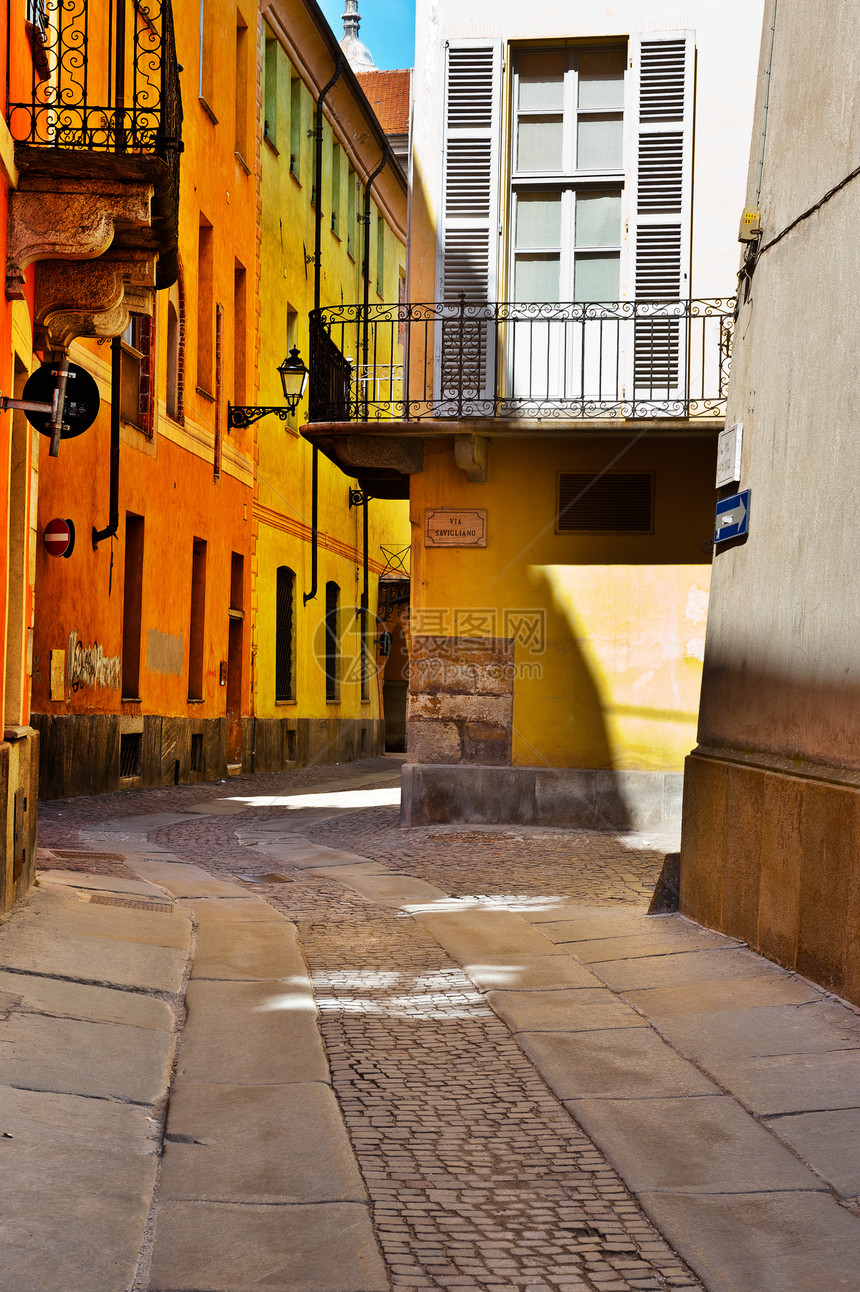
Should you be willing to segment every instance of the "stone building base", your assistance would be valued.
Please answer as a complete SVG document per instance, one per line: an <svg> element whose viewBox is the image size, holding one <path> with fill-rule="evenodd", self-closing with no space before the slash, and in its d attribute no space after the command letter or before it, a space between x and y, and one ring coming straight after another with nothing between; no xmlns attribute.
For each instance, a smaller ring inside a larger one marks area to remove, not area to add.
<svg viewBox="0 0 860 1292"><path fill-rule="evenodd" d="M722 755L717 757L700 748L686 760L681 865L681 912L692 919L743 940L756 951L860 1005L860 778L833 768L800 770L758 766Z"/></svg>
<svg viewBox="0 0 860 1292"><path fill-rule="evenodd" d="M152 787L228 778L228 774L275 771L303 766L311 762L334 763L375 756L383 751L383 722L371 719L242 719L242 748L238 758L228 757L228 719L114 715L32 715L32 723L41 735L39 797L49 799L98 794L127 788ZM129 737L133 742L137 765L128 768ZM123 751L126 766L121 766Z"/></svg>
<svg viewBox="0 0 860 1292"><path fill-rule="evenodd" d="M2 864L0 868L0 915L9 910L18 898L25 894L34 881L37 837L37 815L36 806L39 778L39 735L30 727L6 728L7 739L0 743L0 837L3 841Z"/></svg>
<svg viewBox="0 0 860 1292"><path fill-rule="evenodd" d="M425 763L407 763L402 770L401 823L407 827L437 823L511 824L621 831L650 831L669 834L680 826L683 779L681 772L611 771L534 767Z"/></svg>

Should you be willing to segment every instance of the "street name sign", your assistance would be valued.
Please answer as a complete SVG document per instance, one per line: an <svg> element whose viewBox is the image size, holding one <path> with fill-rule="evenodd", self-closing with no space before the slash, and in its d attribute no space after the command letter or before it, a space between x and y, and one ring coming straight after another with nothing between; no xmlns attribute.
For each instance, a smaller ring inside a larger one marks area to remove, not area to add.
<svg viewBox="0 0 860 1292"><path fill-rule="evenodd" d="M716 484L718 488L733 484L737 484L740 480L743 428L742 423L736 423L727 427L718 436L718 447Z"/></svg>
<svg viewBox="0 0 860 1292"><path fill-rule="evenodd" d="M745 535L749 529L750 489L717 502L714 541L715 545Z"/></svg>
<svg viewBox="0 0 860 1292"><path fill-rule="evenodd" d="M425 511L425 547L487 547L487 509L449 509L436 508Z"/></svg>

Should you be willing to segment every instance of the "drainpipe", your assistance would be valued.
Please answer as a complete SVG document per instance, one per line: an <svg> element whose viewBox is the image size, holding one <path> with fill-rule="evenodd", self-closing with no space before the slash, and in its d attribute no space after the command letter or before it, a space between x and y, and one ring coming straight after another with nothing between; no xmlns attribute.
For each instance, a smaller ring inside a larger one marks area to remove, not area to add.
<svg viewBox="0 0 860 1292"><path fill-rule="evenodd" d="M374 182L387 163L390 153L390 144L386 142L380 163L368 178L365 187L363 222L364 226L364 254L363 265L364 281L362 331L362 353L363 387L365 393L364 406L364 420L367 420L368 413L367 404L367 370L369 346L369 275L370 213L371 189Z"/></svg>
<svg viewBox="0 0 860 1292"><path fill-rule="evenodd" d="M119 497L120 425L121 355L121 337L113 337L111 344L111 402L110 425L111 442L110 455L110 513L108 526L101 531L93 527L92 534L93 551L96 551L101 541L116 536L119 524Z"/></svg>
<svg viewBox="0 0 860 1292"><path fill-rule="evenodd" d="M315 139L316 143L314 196L315 202L314 283L314 310L311 327L317 327L320 307L321 289L321 244L322 210L321 195L322 175L323 107L324 100L341 75L343 56L340 51L337 56L334 74L321 91L316 104L316 116ZM316 598L318 589L318 448L315 443L312 451L311 590L303 594L303 605Z"/></svg>

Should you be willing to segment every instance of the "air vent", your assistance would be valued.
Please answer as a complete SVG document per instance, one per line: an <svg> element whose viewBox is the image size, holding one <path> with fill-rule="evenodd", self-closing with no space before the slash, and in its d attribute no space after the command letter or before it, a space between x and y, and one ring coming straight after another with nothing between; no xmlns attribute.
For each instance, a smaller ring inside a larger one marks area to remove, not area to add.
<svg viewBox="0 0 860 1292"><path fill-rule="evenodd" d="M612 532L649 533L653 531L653 475L649 473L609 473L599 476L589 473L562 473L559 478L557 532Z"/></svg>
<svg viewBox="0 0 860 1292"><path fill-rule="evenodd" d="M120 777L126 779L141 776L141 757L142 733L120 734Z"/></svg>
<svg viewBox="0 0 860 1292"><path fill-rule="evenodd" d="M682 121L684 113L686 48L684 40L674 41L644 41L642 47L640 89L640 119L641 123Z"/></svg>

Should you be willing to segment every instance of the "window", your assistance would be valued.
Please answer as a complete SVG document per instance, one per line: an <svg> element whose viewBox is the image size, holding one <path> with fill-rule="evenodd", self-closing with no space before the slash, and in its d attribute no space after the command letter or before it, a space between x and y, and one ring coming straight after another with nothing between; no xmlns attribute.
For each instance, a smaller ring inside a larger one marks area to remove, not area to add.
<svg viewBox="0 0 860 1292"><path fill-rule="evenodd" d="M214 19L211 12L212 0L200 0L199 18L200 22L199 66L199 96L212 114L214 83L214 48L216 28Z"/></svg>
<svg viewBox="0 0 860 1292"><path fill-rule="evenodd" d="M213 391L214 375L213 242L213 228L201 213L200 218L198 252L198 273L197 292L198 296L197 331L197 388L210 395Z"/></svg>
<svg viewBox="0 0 860 1292"><path fill-rule="evenodd" d="M350 165L348 169L347 194L347 252L355 259L356 215L357 179L353 169Z"/></svg>
<svg viewBox="0 0 860 1292"><path fill-rule="evenodd" d="M653 533L653 508L654 478L652 473L611 472L596 477L594 473L561 473L559 477L557 533L574 532L590 533L609 532Z"/></svg>
<svg viewBox="0 0 860 1292"><path fill-rule="evenodd" d="M513 147L511 194L513 299L519 302L612 302L620 297L621 208L623 185L623 118L626 49L520 51L515 60Z"/></svg>
<svg viewBox="0 0 860 1292"><path fill-rule="evenodd" d="M299 181L301 176L302 136L302 81L294 75L291 79L290 93L290 171Z"/></svg>
<svg viewBox="0 0 860 1292"><path fill-rule="evenodd" d="M234 343L233 404L241 406L246 403L247 335L246 269L236 260L234 271Z"/></svg>
<svg viewBox="0 0 860 1292"><path fill-rule="evenodd" d="M335 235L339 235L341 172L341 147L335 140L332 145L331 164L331 230Z"/></svg>
<svg viewBox="0 0 860 1292"><path fill-rule="evenodd" d="M381 213L377 211L376 232L376 289L378 294L383 294L384 280L385 223Z"/></svg>
<svg viewBox="0 0 860 1292"><path fill-rule="evenodd" d="M142 733L120 733L120 769L119 774L121 779L134 778L141 776L142 746Z"/></svg>
<svg viewBox="0 0 860 1292"><path fill-rule="evenodd" d="M248 57L250 46L248 27L241 15L237 10L235 57L235 153L247 165L248 158L252 156L249 127L251 119L248 100L249 96L249 85L252 80L248 73Z"/></svg>
<svg viewBox="0 0 860 1292"><path fill-rule="evenodd" d="M266 27L264 62L264 137L273 147L277 147L278 111L278 85L279 61L281 54L279 43Z"/></svg>
<svg viewBox="0 0 860 1292"><path fill-rule="evenodd" d="M206 583L206 566L207 544L205 540L194 538L192 548L192 564L190 606L189 647L189 672L188 695L189 700L199 700L203 698L204 630Z"/></svg>
<svg viewBox="0 0 860 1292"><path fill-rule="evenodd" d="M120 414L121 420L136 427L148 436L152 434L152 352L153 320L148 316L134 313L130 315L129 323L121 338Z"/></svg>
<svg viewBox="0 0 860 1292"><path fill-rule="evenodd" d="M340 664L339 615L339 586L333 582L327 582L325 598L325 697L327 702L335 702L339 700L340 690Z"/></svg>
<svg viewBox="0 0 860 1292"><path fill-rule="evenodd" d="M121 694L123 699L137 699L140 695L140 673L144 539L144 517L127 512L126 517L125 533L121 675Z"/></svg>
<svg viewBox="0 0 860 1292"><path fill-rule="evenodd" d="M295 573L287 567L281 566L276 571L276 621L275 644L275 701L289 701L295 699L294 676L293 622L295 595Z"/></svg>

